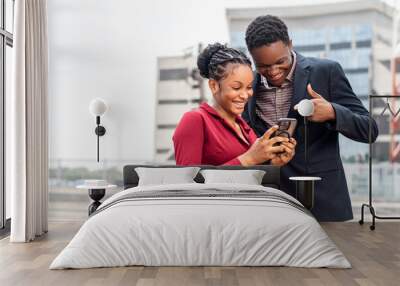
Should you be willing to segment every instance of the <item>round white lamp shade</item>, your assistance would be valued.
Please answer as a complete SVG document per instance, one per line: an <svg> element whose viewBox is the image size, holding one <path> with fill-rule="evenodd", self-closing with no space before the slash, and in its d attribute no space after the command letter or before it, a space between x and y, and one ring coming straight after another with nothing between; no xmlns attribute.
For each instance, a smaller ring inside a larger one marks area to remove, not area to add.
<svg viewBox="0 0 400 286"><path fill-rule="evenodd" d="M107 109L107 105L104 100L103 100L99 98L95 98L97 99L93 99L90 103L89 108L90 113L94 116L101 116L105 113Z"/></svg>
<svg viewBox="0 0 400 286"><path fill-rule="evenodd" d="M310 116L314 113L314 105L312 101L307 99L302 99L298 104L297 109L300 115L305 116L303 117Z"/></svg>

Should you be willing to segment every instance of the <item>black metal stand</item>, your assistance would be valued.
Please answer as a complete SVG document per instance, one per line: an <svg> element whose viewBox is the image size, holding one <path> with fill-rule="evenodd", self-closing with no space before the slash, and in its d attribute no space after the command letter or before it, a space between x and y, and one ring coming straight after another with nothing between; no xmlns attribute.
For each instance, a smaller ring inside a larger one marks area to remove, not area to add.
<svg viewBox="0 0 400 286"><path fill-rule="evenodd" d="M289 179L295 181L296 187L296 199L304 205L308 210L312 209L314 205L315 187L315 181L322 179L318 177L308 177L309 172L308 167L308 119L304 116L304 142L305 164L305 168L303 173L304 177L290 177Z"/></svg>
<svg viewBox="0 0 400 286"><path fill-rule="evenodd" d="M372 196L372 141L372 111L373 113L372 106L372 99L375 98L386 98L384 99L393 98L400 98L397 96L391 95L379 96L375 95L370 95L369 98L369 203L367 204L362 204L361 211L361 219L359 220L359 224L363 226L364 220L364 208L366 207L369 209L372 216L372 225L370 225L370 230L375 230L375 220L378 219L387 220L400 219L400 217L384 216L380 216L376 215L375 208L373 207Z"/></svg>
<svg viewBox="0 0 400 286"><path fill-rule="evenodd" d="M304 144L305 162L305 174L303 175L307 176L309 172L308 169L308 120L305 116L304 118Z"/></svg>
<svg viewBox="0 0 400 286"><path fill-rule="evenodd" d="M96 121L97 127L95 129L95 133L97 136L97 162L99 162L99 137L105 135L106 131L106 129L102 126L100 124L100 116L98 116L96 117Z"/></svg>
<svg viewBox="0 0 400 286"><path fill-rule="evenodd" d="M93 212L97 211L96 210L101 204L100 200L104 197L106 189L90 189L88 190L89 196L94 202L88 207L88 213L89 217Z"/></svg>
<svg viewBox="0 0 400 286"><path fill-rule="evenodd" d="M314 188L315 182L312 180L307 180L303 181L296 181L296 199L300 201L308 210L312 209L314 205Z"/></svg>

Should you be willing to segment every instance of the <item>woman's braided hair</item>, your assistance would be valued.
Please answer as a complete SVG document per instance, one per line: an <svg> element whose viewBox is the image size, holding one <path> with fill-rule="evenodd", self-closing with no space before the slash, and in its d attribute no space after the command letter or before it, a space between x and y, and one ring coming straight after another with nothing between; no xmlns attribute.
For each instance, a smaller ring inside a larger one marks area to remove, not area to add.
<svg viewBox="0 0 400 286"><path fill-rule="evenodd" d="M219 43L215 43L207 46L201 53L198 57L197 61L197 65L201 76L205 78L213 79L218 81L226 76L227 72L227 64L242 64L247 65L251 68L251 62L249 58L242 52L238 50L228 47Z"/></svg>

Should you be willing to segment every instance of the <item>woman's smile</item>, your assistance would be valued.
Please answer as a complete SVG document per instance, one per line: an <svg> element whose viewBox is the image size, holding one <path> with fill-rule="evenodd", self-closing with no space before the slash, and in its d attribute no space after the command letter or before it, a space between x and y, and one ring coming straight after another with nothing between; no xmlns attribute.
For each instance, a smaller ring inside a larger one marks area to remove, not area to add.
<svg viewBox="0 0 400 286"><path fill-rule="evenodd" d="M246 103L246 101L232 101L233 104L236 108L241 110L245 108L244 107Z"/></svg>

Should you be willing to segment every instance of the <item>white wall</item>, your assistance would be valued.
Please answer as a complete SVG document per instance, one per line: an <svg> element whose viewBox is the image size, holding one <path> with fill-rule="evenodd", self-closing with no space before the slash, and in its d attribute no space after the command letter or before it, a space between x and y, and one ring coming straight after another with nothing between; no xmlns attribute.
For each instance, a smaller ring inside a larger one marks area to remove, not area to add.
<svg viewBox="0 0 400 286"><path fill-rule="evenodd" d="M50 132L50 159L58 158L70 160L95 160L96 139L94 133L95 121L88 112L88 106L91 99L101 97L107 101L110 108L102 120L107 130L106 136L101 139L101 157L113 160L153 160L154 143L156 80L157 82L156 63L157 56L180 54L184 48L195 45L200 41L206 43L218 40L225 42L228 37L223 5L214 5L214 1L126 1L88 0L82 1L60 0L49 0L48 5L49 18L50 82L49 90Z"/></svg>

